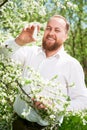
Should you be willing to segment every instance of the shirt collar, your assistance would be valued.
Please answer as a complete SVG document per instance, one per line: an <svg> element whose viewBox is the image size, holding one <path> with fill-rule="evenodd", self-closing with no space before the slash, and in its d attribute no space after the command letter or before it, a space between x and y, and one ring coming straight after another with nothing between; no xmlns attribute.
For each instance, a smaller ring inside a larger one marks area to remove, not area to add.
<svg viewBox="0 0 87 130"><path fill-rule="evenodd" d="M61 56L63 54L64 50L64 46L62 45L61 47L55 55L57 57Z"/></svg>
<svg viewBox="0 0 87 130"><path fill-rule="evenodd" d="M55 54L51 57L58 57L62 55L64 51L64 47L63 44L56 54ZM43 47L39 47L38 50L38 54L41 54L41 52L44 56L45 54L45 53L43 49L41 48Z"/></svg>

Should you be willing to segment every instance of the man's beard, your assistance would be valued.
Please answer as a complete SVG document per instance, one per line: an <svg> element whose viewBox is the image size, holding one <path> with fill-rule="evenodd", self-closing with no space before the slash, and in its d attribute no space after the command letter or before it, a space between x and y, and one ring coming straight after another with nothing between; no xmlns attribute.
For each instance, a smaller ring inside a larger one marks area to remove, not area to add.
<svg viewBox="0 0 87 130"><path fill-rule="evenodd" d="M58 47L62 46L56 42L50 46L51 45L47 44L45 40L42 41L42 46L44 50L50 51L54 51L58 49L60 48Z"/></svg>

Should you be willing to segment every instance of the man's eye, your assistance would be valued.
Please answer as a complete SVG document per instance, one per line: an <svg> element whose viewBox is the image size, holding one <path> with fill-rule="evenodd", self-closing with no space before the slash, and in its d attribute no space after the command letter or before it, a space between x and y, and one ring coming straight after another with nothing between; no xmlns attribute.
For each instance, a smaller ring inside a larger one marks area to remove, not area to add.
<svg viewBox="0 0 87 130"><path fill-rule="evenodd" d="M60 32L60 30L55 30L56 32Z"/></svg>
<svg viewBox="0 0 87 130"><path fill-rule="evenodd" d="M47 27L46 30L51 30L51 28L49 27Z"/></svg>

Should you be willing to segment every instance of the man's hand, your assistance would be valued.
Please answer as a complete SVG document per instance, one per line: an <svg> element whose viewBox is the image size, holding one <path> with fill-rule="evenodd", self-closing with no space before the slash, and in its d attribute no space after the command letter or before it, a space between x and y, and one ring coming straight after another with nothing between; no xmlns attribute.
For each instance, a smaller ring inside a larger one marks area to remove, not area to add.
<svg viewBox="0 0 87 130"><path fill-rule="evenodd" d="M36 35L37 35L40 29L40 25L37 23L31 23L30 25L25 27L19 35L15 40L15 41L18 45L22 46L26 44L32 42L34 42L38 39L36 39Z"/></svg>
<svg viewBox="0 0 87 130"><path fill-rule="evenodd" d="M42 102L38 101L37 101L34 99L32 99L34 104L34 107L40 110L40 109L44 109L45 111L46 107Z"/></svg>

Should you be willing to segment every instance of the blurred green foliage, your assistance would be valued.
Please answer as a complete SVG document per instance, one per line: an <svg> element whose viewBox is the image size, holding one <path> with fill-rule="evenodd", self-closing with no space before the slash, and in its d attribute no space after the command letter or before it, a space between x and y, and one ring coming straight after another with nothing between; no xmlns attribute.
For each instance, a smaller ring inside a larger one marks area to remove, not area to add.
<svg viewBox="0 0 87 130"><path fill-rule="evenodd" d="M68 20L70 24L70 30L69 37L65 44L66 50L73 56L79 60L82 65L83 66L86 78L86 83L87 81L87 42L86 38L87 32L87 1L85 0L77 0L79 1L74 0L68 1L70 0L38 0L19 0L9 0L1 7L0 8L0 42L2 42L11 37L16 37L25 25L35 21L40 22L42 27L39 36L39 42L41 45L41 40L45 23L47 22L48 18L55 14L60 14L66 17Z"/></svg>
<svg viewBox="0 0 87 130"><path fill-rule="evenodd" d="M79 113L70 113L70 115L67 115L64 119L63 123L62 124L59 128L59 130L87 130L87 112L81 112Z"/></svg>

